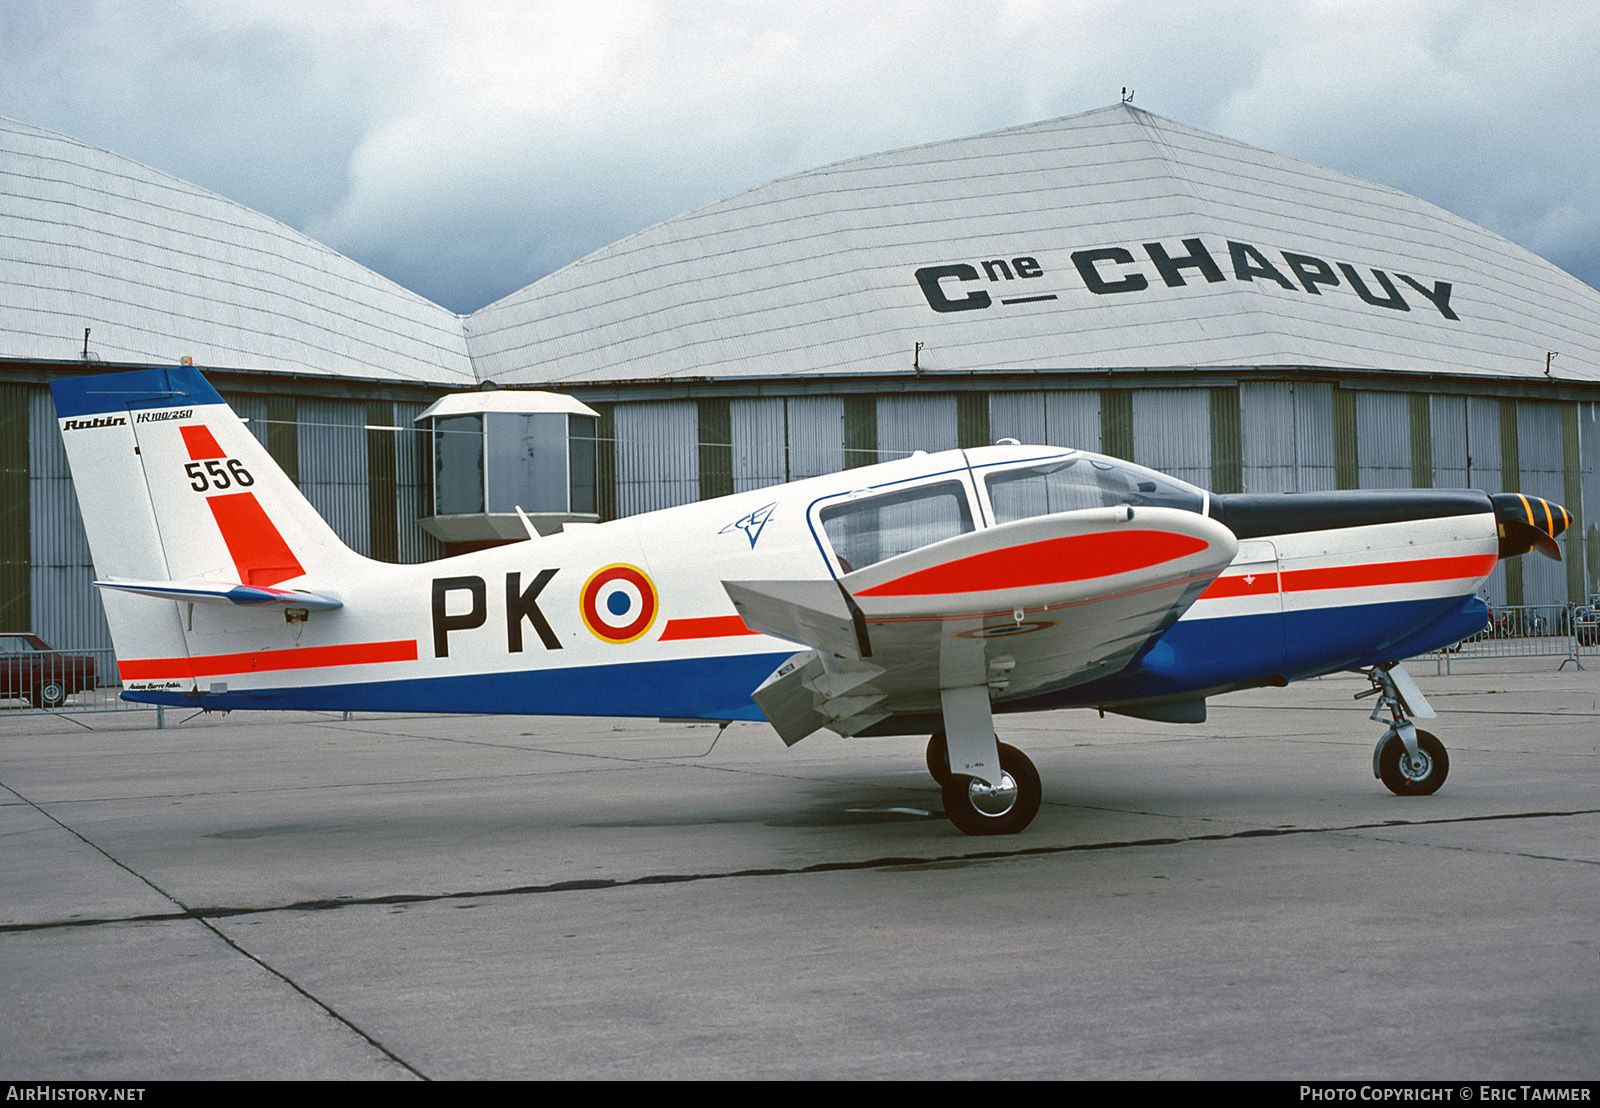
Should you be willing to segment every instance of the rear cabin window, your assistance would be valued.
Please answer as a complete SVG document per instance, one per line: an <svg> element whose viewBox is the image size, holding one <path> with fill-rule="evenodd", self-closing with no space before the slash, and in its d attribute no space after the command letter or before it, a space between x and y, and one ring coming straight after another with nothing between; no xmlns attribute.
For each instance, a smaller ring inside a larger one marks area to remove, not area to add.
<svg viewBox="0 0 1600 1108"><path fill-rule="evenodd" d="M1201 492L1186 484L1143 469L1085 457L1077 457L991 474L985 479L997 524L1049 514L1118 505L1169 507L1201 513L1204 503Z"/></svg>
<svg viewBox="0 0 1600 1108"><path fill-rule="evenodd" d="M974 530L974 526L964 485L952 481L847 501L821 509L820 520L839 563L845 574L875 563Z"/></svg>

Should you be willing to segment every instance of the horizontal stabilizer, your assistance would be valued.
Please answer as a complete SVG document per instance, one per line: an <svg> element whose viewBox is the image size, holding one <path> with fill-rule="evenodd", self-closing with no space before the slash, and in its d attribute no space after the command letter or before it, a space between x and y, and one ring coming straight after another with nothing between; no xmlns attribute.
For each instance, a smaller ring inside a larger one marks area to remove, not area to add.
<svg viewBox="0 0 1600 1108"><path fill-rule="evenodd" d="M120 579L94 580L95 587L187 603L222 604L251 607L272 605L301 608L311 611L326 611L341 608L343 602L331 595L312 591L254 586L236 582L189 581L141 581Z"/></svg>

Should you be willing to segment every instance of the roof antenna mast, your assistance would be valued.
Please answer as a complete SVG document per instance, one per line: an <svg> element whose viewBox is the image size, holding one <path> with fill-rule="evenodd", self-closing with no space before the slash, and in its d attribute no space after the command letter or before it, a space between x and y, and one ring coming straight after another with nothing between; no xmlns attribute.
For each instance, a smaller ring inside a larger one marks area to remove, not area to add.
<svg viewBox="0 0 1600 1108"><path fill-rule="evenodd" d="M1121 103L1127 104L1132 102L1135 93L1134 90L1124 86L1122 89Z"/></svg>

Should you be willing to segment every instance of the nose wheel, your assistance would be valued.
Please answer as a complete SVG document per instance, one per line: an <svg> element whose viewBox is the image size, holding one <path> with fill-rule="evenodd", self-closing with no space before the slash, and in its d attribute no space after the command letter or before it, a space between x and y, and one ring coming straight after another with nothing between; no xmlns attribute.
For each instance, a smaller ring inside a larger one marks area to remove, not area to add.
<svg viewBox="0 0 1600 1108"><path fill-rule="evenodd" d="M1415 684L1400 665L1392 663L1366 671L1373 688L1369 692L1357 694L1358 698L1375 695L1379 698L1370 718L1382 722L1386 716L1390 725L1373 752L1373 772L1392 793L1404 796L1431 795L1441 787L1449 771L1449 758L1443 743L1432 733L1415 727L1412 717L1431 719L1435 714Z"/></svg>
<svg viewBox="0 0 1600 1108"><path fill-rule="evenodd" d="M1389 734L1380 747L1377 760L1378 774L1384 785L1393 793L1404 796L1431 795L1443 784L1449 769L1449 759L1445 747L1431 732L1415 730L1415 754L1409 752L1399 733Z"/></svg>

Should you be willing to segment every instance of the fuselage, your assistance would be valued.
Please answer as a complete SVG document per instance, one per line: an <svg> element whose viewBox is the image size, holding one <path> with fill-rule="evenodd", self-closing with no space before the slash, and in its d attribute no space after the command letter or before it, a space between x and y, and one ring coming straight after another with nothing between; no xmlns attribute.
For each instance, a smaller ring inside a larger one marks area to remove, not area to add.
<svg viewBox="0 0 1600 1108"><path fill-rule="evenodd" d="M1091 506L1087 503L1019 500L1016 474L1079 465L1094 478L1085 495L1104 504L1157 505L1210 515L1235 531L1240 543L1232 564L1118 673L996 696L997 711L1170 702L1394 660L1453 642L1483 626L1485 608L1475 595L1497 562L1494 508L1484 493L1426 491L1219 497L1152 471L1088 453L1044 447L1003 446L924 455L691 504L420 565L388 565L354 557L286 583L336 594L343 606L290 622L279 609L193 605L187 658L127 658L120 663L130 699L201 707L529 713L760 720L751 692L802 646L750 630L735 611L723 581L834 581L870 560L1026 514ZM993 651L1037 622L1075 618L1071 612L1018 611L1016 620L994 624ZM940 489L943 515L897 517L898 495ZM875 729L922 726L921 713L907 712ZM851 505L887 504L864 528Z"/></svg>

